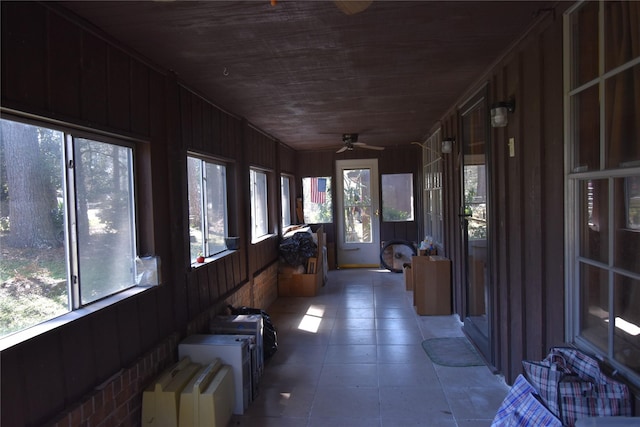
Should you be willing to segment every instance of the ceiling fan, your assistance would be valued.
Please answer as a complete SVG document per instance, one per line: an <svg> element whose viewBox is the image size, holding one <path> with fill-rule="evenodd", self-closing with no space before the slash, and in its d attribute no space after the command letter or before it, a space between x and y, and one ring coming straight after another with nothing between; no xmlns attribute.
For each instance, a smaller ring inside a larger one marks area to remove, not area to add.
<svg viewBox="0 0 640 427"><path fill-rule="evenodd" d="M351 15L362 12L370 6L373 0L334 0L334 3L341 11L347 15Z"/></svg>
<svg viewBox="0 0 640 427"><path fill-rule="evenodd" d="M341 153L348 150L352 150L355 148L362 148L376 150L384 150L384 147L372 146L362 142L358 142L358 133L346 133L342 135L342 140L345 145L335 152L337 153Z"/></svg>

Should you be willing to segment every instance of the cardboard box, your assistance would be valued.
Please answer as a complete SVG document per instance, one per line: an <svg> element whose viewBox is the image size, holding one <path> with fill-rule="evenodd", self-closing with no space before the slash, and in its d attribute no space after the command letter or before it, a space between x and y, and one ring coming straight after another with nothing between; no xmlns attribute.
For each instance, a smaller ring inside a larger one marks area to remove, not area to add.
<svg viewBox="0 0 640 427"><path fill-rule="evenodd" d="M282 297L293 296L315 296L320 288L323 284L324 270L324 258L322 254L322 249L325 245L325 240L326 236L324 232L323 226L319 226L313 234L314 240L318 246L318 253L316 257L315 268L314 273L298 274L293 273L291 269L282 269L278 276L278 295Z"/></svg>
<svg viewBox="0 0 640 427"><path fill-rule="evenodd" d="M412 269L411 265L405 265L403 268L403 276L405 284L405 289L408 291L413 291L413 284Z"/></svg>
<svg viewBox="0 0 640 427"><path fill-rule="evenodd" d="M451 281L450 276L451 264L449 259L439 256L414 256L412 259L412 272L414 296L414 304L418 315L448 315L452 314L451 303Z"/></svg>

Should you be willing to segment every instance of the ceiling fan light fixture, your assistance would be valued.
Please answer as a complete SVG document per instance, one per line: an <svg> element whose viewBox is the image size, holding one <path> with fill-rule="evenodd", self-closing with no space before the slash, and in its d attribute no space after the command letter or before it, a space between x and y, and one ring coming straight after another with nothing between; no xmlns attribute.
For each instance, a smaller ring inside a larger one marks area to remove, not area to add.
<svg viewBox="0 0 640 427"><path fill-rule="evenodd" d="M358 141L358 134L356 133L346 133L342 135L342 139L345 144L350 144L354 143Z"/></svg>
<svg viewBox="0 0 640 427"><path fill-rule="evenodd" d="M334 4L346 15L351 15L359 13L367 9L371 4L373 0L334 0Z"/></svg>
<svg viewBox="0 0 640 427"><path fill-rule="evenodd" d="M357 133L342 133L342 139L344 146L339 149L336 153L341 153L348 150L351 151L355 148L361 148L373 150L384 150L384 147L376 146L369 145L363 142L358 142L358 138L359 134Z"/></svg>

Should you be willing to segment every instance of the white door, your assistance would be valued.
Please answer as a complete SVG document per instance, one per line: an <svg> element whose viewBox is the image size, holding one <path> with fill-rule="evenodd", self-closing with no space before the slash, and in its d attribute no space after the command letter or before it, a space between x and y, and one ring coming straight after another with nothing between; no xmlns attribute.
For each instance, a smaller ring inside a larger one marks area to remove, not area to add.
<svg viewBox="0 0 640 427"><path fill-rule="evenodd" d="M337 260L339 268L362 267L379 267L380 242L379 223L379 191L377 159L364 159L360 160L336 160L337 227Z"/></svg>

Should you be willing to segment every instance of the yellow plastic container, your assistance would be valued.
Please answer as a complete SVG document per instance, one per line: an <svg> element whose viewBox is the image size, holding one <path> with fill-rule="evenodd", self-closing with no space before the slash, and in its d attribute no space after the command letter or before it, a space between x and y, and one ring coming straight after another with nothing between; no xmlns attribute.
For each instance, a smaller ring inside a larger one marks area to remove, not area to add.
<svg viewBox="0 0 640 427"><path fill-rule="evenodd" d="M142 407L142 416L141 425L147 427L178 427L180 397L182 392L185 387L202 366L196 363L191 363L190 357L185 357L177 363L157 377L156 381L143 392Z"/></svg>
<svg viewBox="0 0 640 427"><path fill-rule="evenodd" d="M230 421L235 402L233 371L230 365L223 365L217 357L212 363L202 367L183 390L180 399L180 406L179 427L226 427Z"/></svg>

